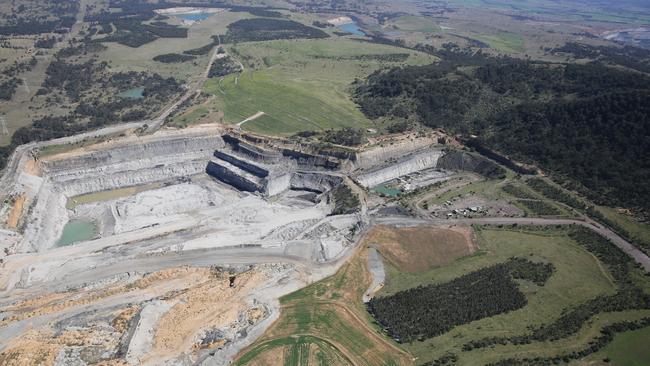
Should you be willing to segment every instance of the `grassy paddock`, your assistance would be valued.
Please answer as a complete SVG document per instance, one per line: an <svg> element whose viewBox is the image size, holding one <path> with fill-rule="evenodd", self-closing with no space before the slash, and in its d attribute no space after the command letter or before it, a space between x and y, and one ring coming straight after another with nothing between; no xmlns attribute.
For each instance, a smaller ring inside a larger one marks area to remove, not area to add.
<svg viewBox="0 0 650 366"><path fill-rule="evenodd" d="M237 123L261 110L267 115L243 125L244 129L260 133L288 135L301 131L348 127L361 128L373 127L374 123L366 118L351 99L351 82L357 77L361 78L380 68L401 65L402 63L369 58L368 55L380 55L394 53L410 53L405 63L412 64L426 64L436 60L431 56L390 46L365 43L343 38L312 40L287 40L238 44L228 48L231 55L245 64L247 72L240 76L231 75L222 80L215 78L206 83L204 90L216 96L217 108L224 111L224 120L229 123Z"/></svg>
<svg viewBox="0 0 650 366"><path fill-rule="evenodd" d="M430 18L425 17L415 16L407 15L409 16L401 16L394 19L394 20L390 23L394 25L400 30L408 32L416 32L433 33L439 31L440 27L436 23L435 21Z"/></svg>
<svg viewBox="0 0 650 366"><path fill-rule="evenodd" d="M496 50L501 51L507 53L514 53L523 52L525 49L524 45L525 41L521 35L513 33L505 32L501 32L496 34L472 35L472 37L486 43Z"/></svg>
<svg viewBox="0 0 650 366"><path fill-rule="evenodd" d="M616 335L612 343L611 343L601 351L589 358L591 362L598 362L605 359L609 359L613 365L628 366L644 366L650 364L650 349L648 346L648 340L650 340L650 327L640 329L626 332ZM604 361L600 363L606 364Z"/></svg>
<svg viewBox="0 0 650 366"><path fill-rule="evenodd" d="M454 353L459 357L458 365L483 364L510 357L551 356L568 350L579 349L596 337L603 326L619 321L638 319L649 314L648 310L605 314L600 314L588 323L575 335L558 341L538 342L526 345L507 345L462 352L462 345L472 340L495 336L513 336L526 333L529 327L535 327L549 323L561 315L563 310L603 294L612 295L615 290L611 275L593 255L567 237L568 229L542 228L535 230L489 227L477 228L476 234L479 251L472 255L458 259L450 265L417 273L404 272L387 263L387 282L381 294L390 294L420 285L447 282L462 275L505 261L514 256L553 264L557 270L543 287L526 281L519 281L520 290L527 296L528 304L521 309L456 327L444 334L424 341L405 344L405 348L423 362L436 359L448 352Z"/></svg>

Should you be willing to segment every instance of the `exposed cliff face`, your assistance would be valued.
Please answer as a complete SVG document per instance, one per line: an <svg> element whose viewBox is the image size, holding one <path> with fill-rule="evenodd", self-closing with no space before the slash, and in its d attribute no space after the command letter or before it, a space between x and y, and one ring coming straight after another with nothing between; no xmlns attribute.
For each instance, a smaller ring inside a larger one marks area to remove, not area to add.
<svg viewBox="0 0 650 366"><path fill-rule="evenodd" d="M357 179L360 184L366 187L373 187L380 184L417 171L437 167L439 158L445 153L441 150L433 149L429 149L424 151L408 156L388 166L360 174Z"/></svg>
<svg viewBox="0 0 650 366"><path fill-rule="evenodd" d="M355 168L360 169L370 169L384 164L392 159L399 158L430 147L436 143L435 139L430 137L414 138L416 137L390 142L383 142L381 145L373 147L365 151L358 153L356 159Z"/></svg>
<svg viewBox="0 0 650 366"><path fill-rule="evenodd" d="M290 181L290 188L296 190L303 190L321 193L330 191L331 190L338 185L342 183L343 179L341 177L318 173L307 173L300 172L292 174Z"/></svg>
<svg viewBox="0 0 650 366"><path fill-rule="evenodd" d="M141 139L132 139L102 150L95 150L69 157L65 155L43 160L44 175L56 187L67 196L72 196L129 186L144 184L202 173L214 150L225 145L218 134L200 135L188 133L180 136L164 134L156 135Z"/></svg>
<svg viewBox="0 0 650 366"><path fill-rule="evenodd" d="M45 159L43 164L46 174L53 175L60 171L96 169L100 167L114 165L118 163L134 163L134 160L147 159L153 160L166 156L172 157L178 155L203 155L208 156L216 149L224 146L224 142L219 135L197 136L192 133L185 136L172 137L164 136L148 139L134 140L127 144L121 144L109 149L92 151L74 157L58 159Z"/></svg>
<svg viewBox="0 0 650 366"><path fill-rule="evenodd" d="M282 155L288 158L290 158L296 161L299 168L304 169L322 169L335 170L339 169L340 165L336 159L328 157L311 154L291 149L282 149Z"/></svg>
<svg viewBox="0 0 650 366"><path fill-rule="evenodd" d="M107 173L97 172L97 174L89 174L83 177L76 179L54 181L65 195L69 197L78 195L130 186L143 185L155 182L177 178L190 176L204 172L207 159L198 159L200 160L184 161L178 162L171 164L150 165L142 164L146 166L139 169L127 170L123 170L111 173Z"/></svg>
<svg viewBox="0 0 650 366"><path fill-rule="evenodd" d="M219 161L210 161L206 169L207 173L223 182L232 186L242 191L251 192L264 192L264 186L262 180L258 177L251 174L225 161L221 160Z"/></svg>
<svg viewBox="0 0 650 366"><path fill-rule="evenodd" d="M68 214L65 206L67 198L50 183L44 183L41 187L36 201L31 210L31 214L26 223L22 242L17 246L18 252L24 252L41 251L51 247L57 242L64 227L68 220Z"/></svg>
<svg viewBox="0 0 650 366"><path fill-rule="evenodd" d="M266 179L265 186L266 184L266 194L269 196L274 196L283 192L289 189L290 187L291 178L293 174L291 173L276 173Z"/></svg>
<svg viewBox="0 0 650 366"><path fill-rule="evenodd" d="M225 152L220 150L214 152L214 156L231 164L236 166L257 176L263 178L269 175L269 170L263 167L258 164L254 164L253 162L247 161L241 158Z"/></svg>
<svg viewBox="0 0 650 366"><path fill-rule="evenodd" d="M486 158L480 155L456 150L451 150L439 159L437 168L448 170L454 170L469 171L491 178L496 178L501 177L505 174L505 170L497 164Z"/></svg>
<svg viewBox="0 0 650 366"><path fill-rule="evenodd" d="M282 155L277 151L261 148L241 140L236 137L226 134L222 136L225 143L226 143L235 151L254 160L267 163L274 163L278 162Z"/></svg>

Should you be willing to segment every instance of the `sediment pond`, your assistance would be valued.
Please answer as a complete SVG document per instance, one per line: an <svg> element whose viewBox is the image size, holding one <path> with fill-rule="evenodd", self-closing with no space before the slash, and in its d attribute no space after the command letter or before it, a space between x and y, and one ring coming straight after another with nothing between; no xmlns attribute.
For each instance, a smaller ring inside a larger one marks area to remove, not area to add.
<svg viewBox="0 0 650 366"><path fill-rule="evenodd" d="M62 233L61 237L57 243L57 246L65 246L73 244L81 241L88 240L92 239L96 237L98 233L96 224L94 222L81 220L70 220L65 226Z"/></svg>

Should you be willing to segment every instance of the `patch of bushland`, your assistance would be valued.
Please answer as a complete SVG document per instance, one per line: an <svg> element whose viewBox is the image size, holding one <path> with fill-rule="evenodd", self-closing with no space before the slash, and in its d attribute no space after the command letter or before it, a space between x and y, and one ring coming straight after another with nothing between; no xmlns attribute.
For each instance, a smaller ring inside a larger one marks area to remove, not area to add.
<svg viewBox="0 0 650 366"><path fill-rule="evenodd" d="M418 287L399 292L391 296L375 298L368 303L368 310L390 336L404 342L427 339L444 333L456 326L522 308L527 304L526 296L518 289L517 279L527 280L542 286L554 272L554 265L547 263L537 263L521 258L511 258L509 261L472 272L445 283Z"/></svg>

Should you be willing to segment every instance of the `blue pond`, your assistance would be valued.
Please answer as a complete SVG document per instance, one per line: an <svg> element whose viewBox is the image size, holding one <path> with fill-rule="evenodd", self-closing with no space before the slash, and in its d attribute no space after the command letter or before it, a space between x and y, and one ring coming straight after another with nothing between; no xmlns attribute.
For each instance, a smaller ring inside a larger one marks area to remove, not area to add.
<svg viewBox="0 0 650 366"><path fill-rule="evenodd" d="M358 25L355 23L346 23L348 24L343 24L339 26L340 29L348 33L350 33L354 35L363 36L365 35L365 33L359 29Z"/></svg>
<svg viewBox="0 0 650 366"><path fill-rule="evenodd" d="M140 87L127 90L117 95L122 98L133 99L138 99L143 98L144 87Z"/></svg>
<svg viewBox="0 0 650 366"><path fill-rule="evenodd" d="M191 21L200 21L205 19L214 14L211 13L183 13L179 14L174 14L176 17Z"/></svg>

